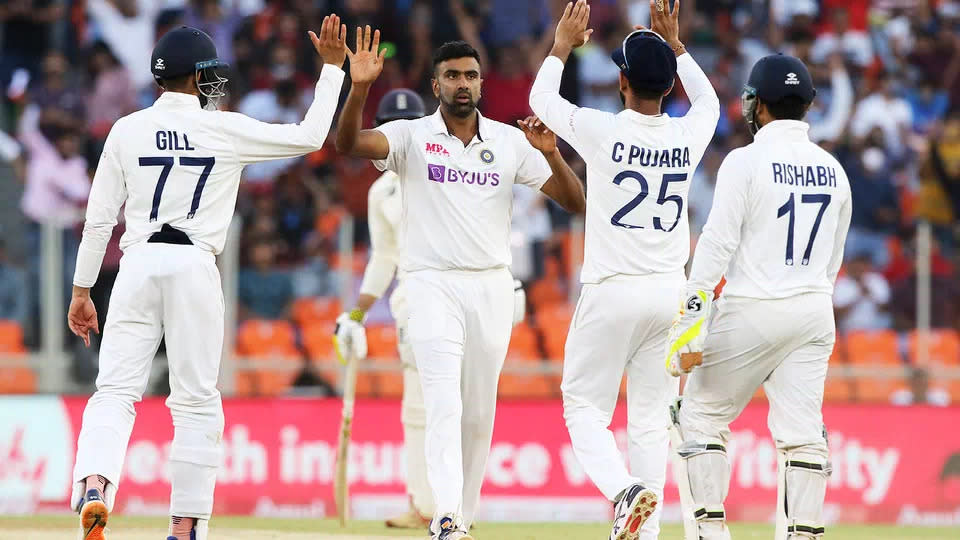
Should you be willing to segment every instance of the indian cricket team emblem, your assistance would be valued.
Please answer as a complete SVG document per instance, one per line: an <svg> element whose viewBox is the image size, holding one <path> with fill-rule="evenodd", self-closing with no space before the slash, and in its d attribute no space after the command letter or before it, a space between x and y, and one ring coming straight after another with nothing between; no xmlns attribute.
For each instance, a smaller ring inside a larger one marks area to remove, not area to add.
<svg viewBox="0 0 960 540"><path fill-rule="evenodd" d="M484 163L489 164L494 161L494 154L489 149L485 149L480 152L480 158Z"/></svg>

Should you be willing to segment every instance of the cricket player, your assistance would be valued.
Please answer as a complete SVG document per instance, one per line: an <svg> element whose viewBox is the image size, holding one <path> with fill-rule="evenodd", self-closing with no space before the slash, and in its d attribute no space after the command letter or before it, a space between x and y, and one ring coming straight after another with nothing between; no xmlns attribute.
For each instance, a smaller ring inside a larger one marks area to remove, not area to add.
<svg viewBox="0 0 960 540"><path fill-rule="evenodd" d="M554 133L536 127L531 120L519 122L524 131L483 117L476 110L482 83L478 52L464 41L444 44L434 54L432 88L441 105L434 114L415 120L396 120L370 130L360 130L361 111L370 86L383 68L383 51L378 56L379 34L371 38L369 26L363 34L358 28L357 51L349 51L352 86L338 124L337 147L341 153L373 159L379 169L393 171L399 176L402 205L400 226L401 266L408 303L408 336L421 380L425 407L425 448L427 473L436 506L430 532L435 540L471 539L467 532L474 519L492 436L498 380L508 347L514 310L513 280L507 267L511 264L509 238L513 184L521 184L541 190L569 211L581 212L585 203L582 184L557 151Z"/></svg>
<svg viewBox="0 0 960 540"><path fill-rule="evenodd" d="M678 39L679 2L671 12L657 10L651 0L651 19L655 31L640 29L628 35L611 57L620 69L620 91L626 109L617 114L575 107L559 95L560 78L569 53L588 39L589 5L583 0L568 4L557 27L554 46L538 73L530 95L530 106L543 122L576 149L586 162L588 189L581 294L571 323L565 349L562 383L564 415L575 455L594 484L614 505L614 520L610 540L656 539L659 531L659 503L664 487L669 441L669 406L678 392L678 383L665 374L661 366L667 335L685 284L684 268L689 256L689 229L686 203L691 177L713 135L719 116L719 100L706 76ZM629 472L609 428L625 369L627 378ZM677 74L692 104L685 117L672 118L662 112L661 101L672 90Z"/></svg>
<svg viewBox="0 0 960 540"><path fill-rule="evenodd" d="M89 346L89 331L98 332L96 309L89 296L121 206L125 206L126 231L120 242L124 253L108 311L100 353L97 391L87 403L78 440L72 502L80 513L83 540L101 540L118 489L127 445L135 419L134 404L140 400L147 384L151 361L164 334L169 361L171 394L167 400L175 429L170 454L171 503L170 540L206 539L218 468L222 459L221 439L224 422L220 395L216 387L223 342L224 312L222 289L214 257L222 251L235 206L242 168L249 163L301 155L321 148L329 131L344 77L345 29L336 15L325 17L319 37L310 31L313 46L324 61L313 102L301 124L270 125L236 113L215 111L216 100L223 95L226 80L216 72L223 67L211 38L200 30L181 26L160 38L151 57L152 74L164 92L152 106L117 120L109 134L93 182L76 268L68 325Z"/></svg>
<svg viewBox="0 0 960 540"><path fill-rule="evenodd" d="M816 93L809 73L800 59L776 54L757 61L742 94L743 112L755 141L728 154L718 172L713 205L696 249L680 319L671 332L666 368L674 377L691 370L681 402L673 409L676 425L674 434L680 459L679 481L686 540L730 539L723 504L728 490L730 467L726 452L730 424L740 413L761 384L770 402L768 424L780 456L775 539L818 538L823 535L823 503L830 468L826 435L821 412L826 372L836 336L832 298L851 215L851 196L847 177L837 159L810 141L804 116ZM714 288L724 274L727 279L722 298L711 311Z"/></svg>
<svg viewBox="0 0 960 540"><path fill-rule="evenodd" d="M368 219L371 247L370 259L365 269L359 297L354 308L338 317L336 348L340 359L352 358L363 359L366 340L364 325L367 312L386 291L392 280L399 261L400 220L402 209L399 175L389 170L374 182L368 193ZM386 525L391 528L420 529L428 526L434 509L433 498L427 478L424 448L425 422L424 401L412 349L407 338L407 300L403 284L403 274L398 272L396 286L390 297L390 309L396 321L398 348L403 368L403 393L401 415L404 433L407 490L410 500L410 510L405 514L386 520ZM378 126L393 120L422 118L425 114L425 105L417 93L408 89L396 89L387 93L378 104L376 120ZM525 293L519 280L514 280L514 326L524 319L525 308Z"/></svg>

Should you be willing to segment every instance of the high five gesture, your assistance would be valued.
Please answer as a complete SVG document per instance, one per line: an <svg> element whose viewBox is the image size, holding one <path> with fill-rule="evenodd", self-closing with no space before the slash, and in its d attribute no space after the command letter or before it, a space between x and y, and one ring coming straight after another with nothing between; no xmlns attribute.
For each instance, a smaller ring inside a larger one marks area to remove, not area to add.
<svg viewBox="0 0 960 540"><path fill-rule="evenodd" d="M350 60L350 75L352 83L356 85L373 83L382 71L385 57L386 49L380 50L380 29L373 31L371 36L371 28L368 24L365 29L357 28L355 51L345 50Z"/></svg>
<svg viewBox="0 0 960 540"><path fill-rule="evenodd" d="M345 43L346 37L346 26L341 24L339 16L334 14L324 17L321 27L319 38L315 32L309 30L308 34L317 52L321 57L325 64L330 64L338 67L342 67L347 53L347 48Z"/></svg>

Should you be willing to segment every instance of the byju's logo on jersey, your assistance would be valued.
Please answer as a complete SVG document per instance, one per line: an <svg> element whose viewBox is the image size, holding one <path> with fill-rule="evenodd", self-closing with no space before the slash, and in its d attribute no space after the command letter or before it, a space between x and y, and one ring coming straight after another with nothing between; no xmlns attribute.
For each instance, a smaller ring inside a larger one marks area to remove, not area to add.
<svg viewBox="0 0 960 540"><path fill-rule="evenodd" d="M785 82L786 85L800 85L800 82L796 73L790 71L787 75Z"/></svg>
<svg viewBox="0 0 960 540"><path fill-rule="evenodd" d="M461 183L469 185L474 185L495 187L500 184L500 172L479 172L465 171L447 167L442 165L432 164L427 164L428 178L431 181L441 183Z"/></svg>
<svg viewBox="0 0 960 540"><path fill-rule="evenodd" d="M425 150L427 154L449 156L449 152L440 144L436 143L431 143L427 142L426 145Z"/></svg>
<svg viewBox="0 0 960 540"><path fill-rule="evenodd" d="M164 59L162 58L158 58L155 63L154 70L161 71L165 70L165 66Z"/></svg>

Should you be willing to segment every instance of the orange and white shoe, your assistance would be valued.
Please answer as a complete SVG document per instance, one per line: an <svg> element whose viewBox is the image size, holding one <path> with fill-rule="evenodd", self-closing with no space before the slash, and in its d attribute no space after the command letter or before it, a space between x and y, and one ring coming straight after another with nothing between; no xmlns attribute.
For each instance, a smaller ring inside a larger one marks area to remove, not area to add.
<svg viewBox="0 0 960 540"><path fill-rule="evenodd" d="M640 528L653 513L658 503L658 498L656 493L640 484L634 484L627 489L615 506L615 518L609 540L638 540Z"/></svg>
<svg viewBox="0 0 960 540"><path fill-rule="evenodd" d="M80 540L106 540L105 530L108 519L108 509L99 490L90 488L87 492L80 506Z"/></svg>

